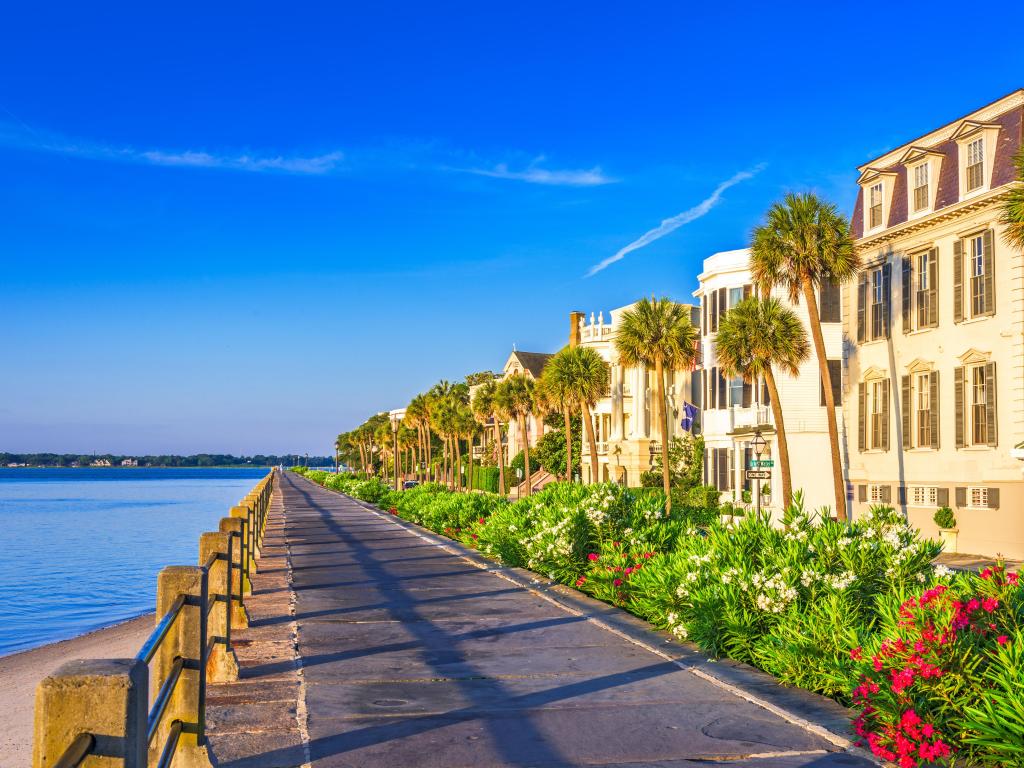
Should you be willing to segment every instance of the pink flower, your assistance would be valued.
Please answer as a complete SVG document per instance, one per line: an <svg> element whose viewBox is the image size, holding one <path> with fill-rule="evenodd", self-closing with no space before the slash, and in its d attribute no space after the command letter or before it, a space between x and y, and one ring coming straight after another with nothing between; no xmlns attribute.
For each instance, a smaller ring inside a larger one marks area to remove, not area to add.
<svg viewBox="0 0 1024 768"><path fill-rule="evenodd" d="M584 585L586 581L586 576L582 576L577 579L576 584L577 587Z"/></svg>
<svg viewBox="0 0 1024 768"><path fill-rule="evenodd" d="M1009 644L1009 639L1007 635L1000 635L997 639L998 644L1001 646Z"/></svg>
<svg viewBox="0 0 1024 768"><path fill-rule="evenodd" d="M862 647L858 646L857 648L852 649L849 653L851 659L857 661L862 660Z"/></svg>
<svg viewBox="0 0 1024 768"><path fill-rule="evenodd" d="M588 557L588 560L592 561L596 561L599 559L599 555L596 553L589 553L587 557Z"/></svg>
<svg viewBox="0 0 1024 768"><path fill-rule="evenodd" d="M482 517L478 519L478 524L482 525L485 524L485 518Z"/></svg>
<svg viewBox="0 0 1024 768"><path fill-rule="evenodd" d="M995 611L999 604L998 600L994 598L987 598L982 602L982 606L985 611L991 613Z"/></svg>
<svg viewBox="0 0 1024 768"><path fill-rule="evenodd" d="M624 581L620 578L616 578L613 582L613 586L617 587L621 585Z"/></svg>
<svg viewBox="0 0 1024 768"><path fill-rule="evenodd" d="M991 579L994 571L990 568L986 568L981 572L980 576L983 580L987 580Z"/></svg>

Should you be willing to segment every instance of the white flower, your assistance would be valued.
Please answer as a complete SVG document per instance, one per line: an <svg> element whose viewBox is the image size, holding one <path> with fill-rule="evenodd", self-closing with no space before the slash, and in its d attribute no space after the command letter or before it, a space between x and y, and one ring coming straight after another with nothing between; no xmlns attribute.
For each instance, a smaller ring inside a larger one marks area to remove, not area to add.
<svg viewBox="0 0 1024 768"><path fill-rule="evenodd" d="M939 565L934 566L934 572L935 576L939 578L943 578L952 574L952 570L943 565L939 564Z"/></svg>

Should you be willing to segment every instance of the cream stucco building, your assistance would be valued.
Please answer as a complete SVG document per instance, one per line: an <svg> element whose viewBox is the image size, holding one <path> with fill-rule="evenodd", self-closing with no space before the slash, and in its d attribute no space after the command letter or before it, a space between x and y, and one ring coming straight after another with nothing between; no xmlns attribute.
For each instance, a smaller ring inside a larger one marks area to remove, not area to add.
<svg viewBox="0 0 1024 768"><path fill-rule="evenodd" d="M844 289L848 357L846 426L849 477L858 514L874 503L896 504L926 535L938 532L932 518L937 506L952 506L959 525L959 551L1024 558L1024 467L1013 449L1024 437L1024 256L1005 242L999 221L1001 201L1016 181L1011 157L1021 149L1024 90L1020 90L894 149L860 167L859 191L851 225L864 268L858 280Z"/></svg>
<svg viewBox="0 0 1024 768"><path fill-rule="evenodd" d="M654 370L622 366L614 345L616 329L623 313L634 305L610 310L607 320L603 312L591 313L589 323L582 313L572 314L570 343L591 347L610 365L609 395L598 402L593 410L599 476L592 479L589 445L584 433L581 453L583 482L611 481L633 486L640 486L642 473L652 469L654 457L662 451L662 440L657 422L656 385ZM691 371L667 372L667 391L669 403L669 439L683 432L680 425L684 404L688 402L699 407L700 392ZM698 308L690 306L691 320L697 325Z"/></svg>
<svg viewBox="0 0 1024 768"><path fill-rule="evenodd" d="M705 259L694 296L700 302L701 356L700 375L703 405L701 428L705 441L705 483L718 487L724 501L743 502L744 491L754 492L753 482L744 475L753 454L751 442L758 431L769 444L762 458L776 461L769 480L765 482L772 497L762 500L765 506L781 513L781 468L778 462L775 422L764 382L755 385L725 376L719 369L714 340L721 318L739 302L753 294L749 248L716 253ZM795 378L778 372L776 379L789 448L793 490L803 490L807 508L835 507L826 412L819 365L813 351ZM843 349L839 290L827 284L818 291L821 324L830 370L838 423L842 425L841 369ZM801 317L810 340L809 318L804 304L793 306L782 289L772 293Z"/></svg>

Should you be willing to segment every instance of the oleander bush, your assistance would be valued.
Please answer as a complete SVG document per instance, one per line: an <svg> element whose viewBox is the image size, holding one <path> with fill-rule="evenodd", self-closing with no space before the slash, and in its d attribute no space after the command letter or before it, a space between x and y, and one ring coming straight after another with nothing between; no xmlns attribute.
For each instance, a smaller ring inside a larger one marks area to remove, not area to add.
<svg viewBox="0 0 1024 768"><path fill-rule="evenodd" d="M891 507L877 507L852 525L832 521L827 509L818 514L806 511L798 491L779 528L765 516L748 513L728 528L719 522L717 503L702 510L684 506L665 517L663 496L654 489L629 489L611 484L587 485L554 483L534 495L512 502L487 493L455 493L436 483L396 493L379 481L310 471L307 476L465 544L505 564L530 569L630 611L711 654L756 665L784 683L828 695L859 710L854 725L863 742L880 757L907 768L934 764L1000 766L1024 765L1024 590L1016 576L996 567L979 575L955 574L932 564L942 545L923 538Z"/></svg>

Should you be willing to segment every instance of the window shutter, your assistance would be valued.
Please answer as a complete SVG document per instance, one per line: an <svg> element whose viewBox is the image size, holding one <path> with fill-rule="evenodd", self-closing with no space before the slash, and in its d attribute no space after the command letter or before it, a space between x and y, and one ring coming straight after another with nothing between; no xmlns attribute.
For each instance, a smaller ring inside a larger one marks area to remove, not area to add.
<svg viewBox="0 0 1024 768"><path fill-rule="evenodd" d="M710 324L711 322L710 331L713 333L718 331L718 295L717 291L713 291L710 296L711 302Z"/></svg>
<svg viewBox="0 0 1024 768"><path fill-rule="evenodd" d="M709 449L705 449L703 459L702 476L703 474L703 484L708 486L709 474L709 465L711 457Z"/></svg>
<svg viewBox="0 0 1024 768"><path fill-rule="evenodd" d="M898 504L903 505L907 505L907 487L901 484L897 486L897 498Z"/></svg>
<svg viewBox="0 0 1024 768"><path fill-rule="evenodd" d="M761 404L767 406L771 404L770 392L766 380L763 379L761 389Z"/></svg>
<svg viewBox="0 0 1024 768"><path fill-rule="evenodd" d="M940 487L936 489L936 496L937 506L941 507L949 505L949 489Z"/></svg>
<svg viewBox="0 0 1024 768"><path fill-rule="evenodd" d="M995 314L995 289L994 256L993 230L989 229L984 232L983 237L983 266L985 274L984 295L985 307L984 314Z"/></svg>
<svg viewBox="0 0 1024 768"><path fill-rule="evenodd" d="M909 449L914 447L914 442L912 428L912 420L911 416L912 406L911 378L908 374L901 377L901 407L903 442L903 446L904 450Z"/></svg>
<svg viewBox="0 0 1024 768"><path fill-rule="evenodd" d="M721 409L728 409L727 386L727 381L721 369L717 369L718 381L718 407Z"/></svg>
<svg viewBox="0 0 1024 768"><path fill-rule="evenodd" d="M883 336L888 339L891 334L891 264L888 262L882 265L883 312L883 327L884 331Z"/></svg>
<svg viewBox="0 0 1024 768"><path fill-rule="evenodd" d="M953 274L953 282L954 322L958 323L963 321L963 242L959 239L954 242Z"/></svg>
<svg viewBox="0 0 1024 768"><path fill-rule="evenodd" d="M890 380L886 378L883 382L883 399L881 413L881 444L882 450L889 451L889 436L890 430L889 426L890 396Z"/></svg>
<svg viewBox="0 0 1024 768"><path fill-rule="evenodd" d="M742 399L742 406L746 408L751 406L752 398L752 386L751 382L744 380L743 384Z"/></svg>
<svg viewBox="0 0 1024 768"><path fill-rule="evenodd" d="M963 508L967 506L966 495L967 490L966 487L960 486L955 488L955 506L959 508Z"/></svg>
<svg viewBox="0 0 1024 768"><path fill-rule="evenodd" d="M728 466L727 489L731 491L734 487L735 467L735 451L732 449L726 449L728 457Z"/></svg>
<svg viewBox="0 0 1024 768"><path fill-rule="evenodd" d="M706 335L708 334L708 297L709 296L705 295L702 300L702 316L703 334Z"/></svg>
<svg viewBox="0 0 1024 768"><path fill-rule="evenodd" d="M928 266L929 270L928 283L929 305L927 322L930 327L938 327L938 250L933 248L930 252Z"/></svg>
<svg viewBox="0 0 1024 768"><path fill-rule="evenodd" d="M964 367L956 367L954 370L954 390L955 412L955 444L957 448L961 448L965 446L964 413Z"/></svg>
<svg viewBox="0 0 1024 768"><path fill-rule="evenodd" d="M751 297L753 292L753 288L752 284L745 284L743 287L743 298L746 299Z"/></svg>
<svg viewBox="0 0 1024 768"><path fill-rule="evenodd" d="M987 445L994 447L998 444L997 427L996 378L995 362L990 362L985 365L986 406L985 411L988 441Z"/></svg>
<svg viewBox="0 0 1024 768"><path fill-rule="evenodd" d="M882 485L880 491L880 495L882 503L891 503L891 485Z"/></svg>
<svg viewBox="0 0 1024 768"><path fill-rule="evenodd" d="M867 487L864 483L858 486L858 502L867 502Z"/></svg>
<svg viewBox="0 0 1024 768"><path fill-rule="evenodd" d="M912 329L911 315L912 297L912 259L905 255L902 259L902 274L901 278L902 296L902 330L904 334L909 333Z"/></svg>
<svg viewBox="0 0 1024 768"><path fill-rule="evenodd" d="M987 492L988 496L988 505L989 509L999 509L1000 503L999 493L1000 489L999 488L989 487Z"/></svg>
<svg viewBox="0 0 1024 768"><path fill-rule="evenodd" d="M929 378L929 409L931 443L930 447L937 450L940 446L940 440L939 429L940 425L939 410L940 406L939 393L939 371L931 371Z"/></svg>
<svg viewBox="0 0 1024 768"><path fill-rule="evenodd" d="M728 305L728 292L726 288L720 288L718 291L719 322L719 324L726 314Z"/></svg>
<svg viewBox="0 0 1024 768"><path fill-rule="evenodd" d="M862 275L858 284L857 295L857 342L864 342L866 338L866 310L867 288L867 277Z"/></svg>
<svg viewBox="0 0 1024 768"><path fill-rule="evenodd" d="M866 410L866 383L861 381L858 385L858 447L860 452L866 451L866 432L865 428Z"/></svg>

